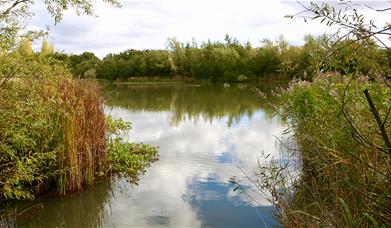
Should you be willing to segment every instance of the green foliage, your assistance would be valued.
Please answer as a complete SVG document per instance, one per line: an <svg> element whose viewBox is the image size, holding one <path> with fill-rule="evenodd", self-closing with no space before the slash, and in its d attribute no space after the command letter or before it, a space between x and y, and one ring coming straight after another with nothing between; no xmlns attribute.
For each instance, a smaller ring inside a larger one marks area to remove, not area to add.
<svg viewBox="0 0 391 228"><path fill-rule="evenodd" d="M153 77L151 76L171 77L172 71L172 64L168 52L161 50L147 50L143 51L131 50L127 50L116 55L110 54L105 57L100 65L97 66L96 70L98 78L111 79L111 80L118 79L126 79L132 77L146 76Z"/></svg>
<svg viewBox="0 0 391 228"><path fill-rule="evenodd" d="M28 38L22 38L20 41L18 46L17 49L20 55L24 56L28 56L32 54L33 52L32 47L32 43L30 39Z"/></svg>
<svg viewBox="0 0 391 228"><path fill-rule="evenodd" d="M0 54L4 53L9 50L15 47L17 42L16 43L17 39L16 39L18 31L14 28L11 26L5 27L7 26L0 26Z"/></svg>
<svg viewBox="0 0 391 228"><path fill-rule="evenodd" d="M70 55L55 53L52 57L62 61L70 67L73 74L78 77L85 78L95 78L114 80L123 80L150 77L170 78L174 77L189 80L193 79L226 82L255 81L267 77L274 77L279 74L288 79L297 78L311 80L319 71L324 72L352 73L359 72L365 74L373 72L372 66L376 64L379 67L385 69L388 65L387 53L382 49L377 47L373 41L369 40L348 45L353 41L349 39L336 43L338 38L326 35L315 37L307 34L304 38L305 44L301 46L289 45L282 35L276 42L267 39L263 40L261 47L253 48L249 42L242 44L235 39L227 35L224 42L204 42L199 46L195 41L188 43L182 43L173 38L168 39L167 50L129 50L116 54L109 54L100 60L93 53L87 52L80 55ZM334 55L328 56L329 49L336 50Z"/></svg>
<svg viewBox="0 0 391 228"><path fill-rule="evenodd" d="M90 68L90 69L84 72L83 77L87 79L92 79L96 78L96 70L92 68Z"/></svg>
<svg viewBox="0 0 391 228"><path fill-rule="evenodd" d="M157 147L152 146L141 143L133 143L125 142L123 137L126 135L127 131L131 129L131 123L120 119L114 119L110 116L106 117L106 121L108 125L108 132L110 136L109 149L108 148L109 154L110 169L111 173L117 174L128 178L132 182L136 182L138 179L138 175L144 172L146 168L153 162L158 160L158 151Z"/></svg>
<svg viewBox="0 0 391 228"><path fill-rule="evenodd" d="M130 127L129 123L119 120L106 119L103 112L103 100L100 94L100 90L94 82L73 79L68 71L57 61L50 58L42 58L38 55L27 58L15 53L11 55L1 56L1 74L9 74L16 66L17 72L11 80L5 81L0 88L0 154L0 200L15 199L30 199L39 194L50 192L64 194L82 189L86 185L90 185L103 176L112 174L126 172L134 181L138 174L143 171L148 164L156 159L157 149L146 145L125 143L122 139L122 134ZM130 160L123 164L118 158L126 158Z"/></svg>
<svg viewBox="0 0 391 228"><path fill-rule="evenodd" d="M5 198L17 199L28 198L32 198L39 189L43 182L60 173L52 172L57 163L57 154L59 150L58 144L61 130L55 108L58 101L57 93L54 86L56 81L46 81L41 78L32 78L33 75L37 73L36 69L39 64L35 61L27 61L21 62L22 58L17 55L7 57L8 62L1 59L5 65L2 65L2 73L6 72L17 64L23 65L17 76L24 76L23 80L14 80L3 85L0 89L0 119L0 168L0 199ZM43 65L39 72L43 72L49 77L56 75L60 70L49 65Z"/></svg>
<svg viewBox="0 0 391 228"><path fill-rule="evenodd" d="M79 78L91 78L96 77L96 69L99 63L100 63L100 59L96 57L93 53L89 52L85 52L79 55L61 56L57 56L61 58L62 58L65 63L69 66L73 75ZM54 57L58 57L56 56L51 56Z"/></svg>
<svg viewBox="0 0 391 228"><path fill-rule="evenodd" d="M53 45L48 43L48 41L44 38L42 41L41 51L41 55L45 56L51 54L55 53L54 52L54 47Z"/></svg>
<svg viewBox="0 0 391 228"><path fill-rule="evenodd" d="M108 134L110 135L114 135L119 138L122 138L126 132L132 128L131 126L131 122L127 121L125 121L122 119L115 119L110 116L106 116L107 130Z"/></svg>
<svg viewBox="0 0 391 228"><path fill-rule="evenodd" d="M109 147L109 160L111 164L111 170L112 172L128 178L133 182L137 181L139 174L145 172L145 168L149 166L153 162L158 160L157 148L146 144L140 143L132 143L122 142L120 138L115 138L111 143Z"/></svg>
<svg viewBox="0 0 391 228"><path fill-rule="evenodd" d="M284 224L295 226L302 226L306 224L321 226L332 226L365 227L381 223L385 227L391 226L390 193L390 172L391 157L388 151L380 148L387 148L371 111L363 92L366 88L370 91L374 103L383 121L387 116L391 102L391 89L385 85L361 76L328 74L317 77L312 83L304 82L292 83L289 89L282 96L283 101L282 114L289 120L296 139L300 147L300 154L303 161L301 175L295 182L295 195L291 198L284 198L280 192L278 203L283 209L281 217ZM391 133L391 125L390 121L384 121L386 132ZM280 185L273 186L278 189Z"/></svg>
<svg viewBox="0 0 391 228"><path fill-rule="evenodd" d="M107 147L108 134L106 130L106 122L103 110L103 100L100 94L98 86L93 82L73 79L66 66L70 65L77 77L96 77L95 67L100 60L91 53L84 53L79 56L68 56L61 53L53 53L53 48L44 38L40 54L33 53L31 45L32 41L46 33L41 31L28 31L20 38L19 36L32 14L29 10L34 1L0 1L0 145L0 201L11 199L31 199L38 194L49 192L55 192L63 194L81 189L83 186L93 184L95 180L103 175L121 170L112 169L110 161L120 162L114 159L109 160L109 151ZM56 23L60 21L64 10L74 8L77 12L92 15L93 11L92 2L88 0L76 1L52 1L44 1L47 10L54 18ZM150 158L146 155L134 158L131 165L127 164L132 171L133 178L138 173L138 169L146 166L147 162L137 164L137 159ZM124 151L130 148L128 144L120 142L116 139L116 144L110 148L122 148L114 151ZM130 152L142 154L147 150L148 146L135 145ZM120 6L116 0L107 0L111 5ZM149 149L156 155L156 149Z"/></svg>
<svg viewBox="0 0 391 228"><path fill-rule="evenodd" d="M292 227L391 227L390 193L391 147L389 140L391 129L390 119L391 103L391 90L389 82L390 64L390 49L379 37L390 35L390 23L386 22L376 26L374 20L365 17L360 11L361 4L342 0L337 7L328 3L311 1L307 4L298 3L305 9L299 13L305 20L319 20L327 26L337 25L339 31L333 36L315 38L307 35L303 48L296 53L297 62L289 55L285 55L283 72L298 72L305 79L312 79L312 82L300 81L292 82L290 88L282 92L282 104L281 113L291 126L290 132L294 132L295 147L286 153L284 160L298 155L300 159L299 168L300 172L293 175L285 175L291 167L282 167L278 164L273 164L269 167L262 167L255 182L261 190L268 190L272 195L272 201L280 210L280 220L284 225ZM389 11L389 8L375 10L380 13Z"/></svg>

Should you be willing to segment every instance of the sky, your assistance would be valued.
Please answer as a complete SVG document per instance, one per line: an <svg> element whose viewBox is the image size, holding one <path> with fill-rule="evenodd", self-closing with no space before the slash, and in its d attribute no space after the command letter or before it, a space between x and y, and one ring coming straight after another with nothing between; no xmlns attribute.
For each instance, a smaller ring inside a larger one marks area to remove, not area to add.
<svg viewBox="0 0 391 228"><path fill-rule="evenodd" d="M97 56L102 57L109 53L117 53L129 49L165 49L168 37L174 37L183 42L195 40L200 43L209 39L215 41L224 39L225 34L229 34L243 43L249 41L256 47L260 45L262 40L266 38L274 40L283 35L290 44L301 44L305 34L319 35L325 33L332 33L336 28L329 28L316 22L306 22L301 18L288 19L283 16L294 14L302 10L300 6L296 1L262 0L238 0L234 1L224 0L120 0L122 8L116 8L100 1L94 1L96 16L79 16L72 10L65 12L63 19L59 24L54 25L54 21L46 11L42 0L38 2L31 8L35 15L28 28L44 28L48 25L50 29L49 42L54 43L56 50L76 54L86 51L94 52ZM391 15L373 15L379 21L391 21ZM372 5L391 4L384 1L369 1ZM39 50L40 42L34 43L34 49Z"/></svg>

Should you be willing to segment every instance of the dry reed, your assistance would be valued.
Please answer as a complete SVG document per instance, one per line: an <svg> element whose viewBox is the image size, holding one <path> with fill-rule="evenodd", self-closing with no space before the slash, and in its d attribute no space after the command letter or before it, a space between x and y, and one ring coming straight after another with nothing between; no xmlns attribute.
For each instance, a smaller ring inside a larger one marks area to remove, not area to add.
<svg viewBox="0 0 391 228"><path fill-rule="evenodd" d="M108 157L106 138L106 129L105 118L103 110L103 101L98 86L94 82L68 79L60 83L61 102L60 105L62 116L64 133L63 138L63 147L60 153L59 160L60 170L64 170L59 180L58 188L61 194L79 190L85 185L91 185L103 170L107 167Z"/></svg>

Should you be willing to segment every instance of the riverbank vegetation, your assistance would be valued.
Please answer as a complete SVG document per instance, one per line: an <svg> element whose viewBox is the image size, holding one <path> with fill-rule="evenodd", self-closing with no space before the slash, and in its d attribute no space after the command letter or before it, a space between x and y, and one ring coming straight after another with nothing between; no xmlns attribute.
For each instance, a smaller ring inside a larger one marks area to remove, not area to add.
<svg viewBox="0 0 391 228"><path fill-rule="evenodd" d="M292 122L291 126L300 149L300 155L302 159L302 169L293 197L288 199L283 199L283 195L276 196L275 200L283 210L281 219L284 224L298 226L308 225L331 226L365 227L370 226L377 227L388 226L391 222L390 175L391 163L390 149L384 140L376 120L365 96L364 91L369 91L373 103L378 113L382 118L382 124L387 133L391 131L391 124L384 119L389 114L391 93L390 88L381 83L369 81L368 77L356 75L325 74L318 77L311 83L293 83L283 96L285 105L282 112Z"/></svg>
<svg viewBox="0 0 391 228"><path fill-rule="evenodd" d="M113 120L105 116L103 109L104 100L98 85L95 81L81 80L73 77L68 68L62 61L50 57L53 53L53 47L44 39L40 52L33 52L31 48L31 41L46 33L38 31L22 32L24 21L29 19L30 15L29 9L30 1L16 1L15 4L0 3L6 10L0 12L1 26L0 71L0 202L11 200L33 199L37 196L48 193L53 193L62 195L80 190L87 185L92 185L100 179L115 174L127 176L133 181L149 164L157 159L157 148L148 145L127 143L123 133L129 129L129 123L118 120ZM58 23L61 18L62 11L70 5L87 14L92 14L92 6L87 2L57 2L47 1L48 10ZM116 1L106 1L115 5Z"/></svg>
<svg viewBox="0 0 391 228"><path fill-rule="evenodd" d="M281 223L287 226L386 227L391 226L391 156L391 91L390 83L391 49L380 36L390 37L390 22L377 26L356 10L357 6L343 0L340 10L330 5L312 3L308 6L303 5L306 19L320 20L329 26L337 25L344 34L316 36L305 35L303 45L290 45L282 36L276 41L264 40L261 46L255 48L249 43L242 44L227 34L223 42L183 43L173 38L168 39L167 50L127 50L118 54L109 54L101 60L89 51L76 56L55 52L50 44L44 41L40 52L32 52L31 41L45 34L41 31L22 34L22 22L30 17L29 8L30 1L16 1L16 5L7 5L0 14L0 201L15 199L30 199L49 192L64 194L76 191L112 174L126 175L132 182L152 162L157 159L157 149L148 145L127 143L124 133L131 128L129 123L105 117L103 110L103 99L96 83L85 79L125 80L132 78L156 77L185 80L206 80L214 82L241 82L281 76L288 79L300 79L292 82L289 88L280 92L282 105L280 113L289 124L300 151L301 165L300 174L287 181L284 171L288 167L262 167L255 183L260 190L266 189L272 193L272 202L277 206ZM71 6L86 14L92 15L92 7L90 1L45 1L49 11L58 23L64 10ZM161 102L161 110L169 109L173 103L180 107L192 109L194 113L206 113L211 116L225 116L220 113L208 113L208 102L196 102L204 105L191 107L179 98L173 95L171 100ZM141 94L147 98L140 107L148 108L148 102L154 102L160 91L155 94ZM239 109L230 118L253 111ZM203 99L189 90L188 95L194 99ZM178 107L177 119L185 118ZM232 106L242 102L233 98ZM374 11L389 13L389 8ZM118 5L117 1L109 0L111 4Z"/></svg>
<svg viewBox="0 0 391 228"><path fill-rule="evenodd" d="M30 199L37 195L49 192L56 192L64 194L82 189L86 185L92 185L96 180L113 173L124 173L134 178L152 161L156 160L156 148L145 145L126 143L120 135L121 131L128 130L127 123L106 119L103 109L103 99L98 85L92 81L74 79L70 73L61 65L46 58L22 56L16 52L2 60L2 69L15 67L15 63L21 65L15 76L0 87L0 104L2 108L0 112L0 145L1 151L0 166L0 199ZM120 155L123 160L116 159ZM11 61L8 65L4 61Z"/></svg>
<svg viewBox="0 0 391 228"><path fill-rule="evenodd" d="M391 223L391 165L391 145L390 141L391 129L390 117L391 105L390 69L391 51L387 42L382 41L381 36L389 39L391 29L389 23L376 26L362 14L352 2L342 1L338 8L325 3L320 4L312 3L304 8L304 19L318 19L329 25L336 24L344 32L324 57L320 63L334 64L326 58L330 57L336 60L336 64L341 66L342 71L336 71L332 66L325 71L315 71L316 76L310 81L292 81L288 89L280 91L281 103L280 115L290 124L289 132L293 133L293 147L287 146L283 141L281 146L285 152L281 160L273 161L269 166L261 167L254 182L258 190L271 192L271 202L276 205L281 223L289 227L389 227ZM371 47L374 43L381 47L384 57L379 59ZM347 52L345 46L357 47L361 46L366 54L354 48ZM346 53L347 57L340 59L331 56ZM386 8L377 12L389 12L390 8ZM357 64L353 69L351 63ZM320 69L324 67L313 65ZM298 156L300 161L295 160Z"/></svg>

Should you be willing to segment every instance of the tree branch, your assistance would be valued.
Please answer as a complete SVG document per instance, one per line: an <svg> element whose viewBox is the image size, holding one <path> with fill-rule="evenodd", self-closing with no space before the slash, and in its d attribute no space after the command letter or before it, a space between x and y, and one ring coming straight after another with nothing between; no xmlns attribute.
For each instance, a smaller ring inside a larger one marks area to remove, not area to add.
<svg viewBox="0 0 391 228"><path fill-rule="evenodd" d="M14 8L23 3L25 3L31 0L16 0L11 6L4 11L0 13L0 18L2 18L8 15Z"/></svg>
<svg viewBox="0 0 391 228"><path fill-rule="evenodd" d="M373 102L371 98L368 90L366 89L364 92L366 98L372 112L377 123L382 136L385 144L388 149L388 153L391 154L391 143L384 125L383 126L383 122L381 120L380 115Z"/></svg>

